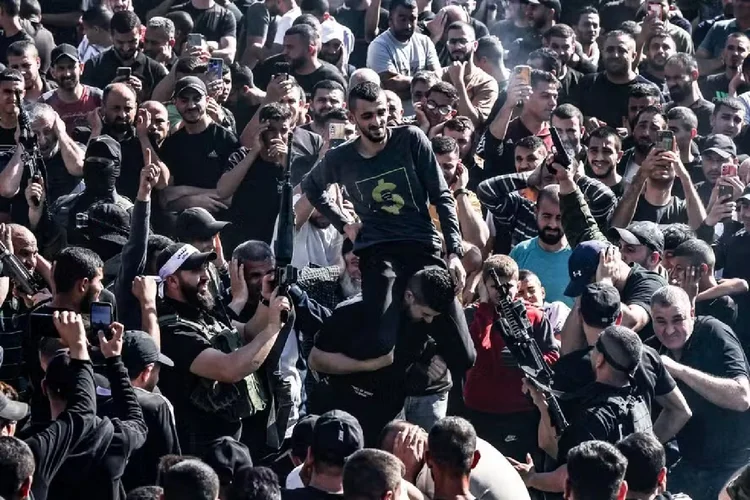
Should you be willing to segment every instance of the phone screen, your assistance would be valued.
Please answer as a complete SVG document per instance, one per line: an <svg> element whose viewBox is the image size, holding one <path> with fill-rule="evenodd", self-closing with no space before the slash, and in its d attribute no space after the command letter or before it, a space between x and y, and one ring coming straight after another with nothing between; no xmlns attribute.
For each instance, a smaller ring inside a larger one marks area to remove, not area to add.
<svg viewBox="0 0 750 500"><path fill-rule="evenodd" d="M218 58L212 58L209 60L207 73L209 81L222 80L223 60Z"/></svg>
<svg viewBox="0 0 750 500"><path fill-rule="evenodd" d="M120 77L130 78L132 74L131 69L130 67L119 67L117 70L117 76Z"/></svg>
<svg viewBox="0 0 750 500"><path fill-rule="evenodd" d="M99 302L95 302L91 304L90 319L92 332L96 334L100 330L104 332L109 338L109 328L113 321L112 314L112 308L111 304Z"/></svg>
<svg viewBox="0 0 750 500"><path fill-rule="evenodd" d="M187 39L187 45L190 47L201 47L203 44L203 37L204 36L199 33L189 33Z"/></svg>
<svg viewBox="0 0 750 500"><path fill-rule="evenodd" d="M334 148L340 145L346 141L346 125L343 123L329 123L329 139L330 147Z"/></svg>

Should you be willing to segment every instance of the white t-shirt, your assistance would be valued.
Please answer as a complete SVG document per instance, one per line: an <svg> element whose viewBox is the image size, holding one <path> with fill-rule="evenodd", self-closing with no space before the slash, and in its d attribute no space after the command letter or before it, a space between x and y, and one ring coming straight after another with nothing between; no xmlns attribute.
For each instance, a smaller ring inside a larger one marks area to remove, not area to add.
<svg viewBox="0 0 750 500"><path fill-rule="evenodd" d="M285 486L286 489L295 489L304 488L305 486L301 479L300 474L303 464L300 464L291 471L288 475L286 479ZM402 479L401 490L400 496L398 500L409 500L407 490L406 481Z"/></svg>
<svg viewBox="0 0 750 500"><path fill-rule="evenodd" d="M277 18L277 28L274 40L274 44L283 45L285 33L292 25L296 18L301 15L301 11L299 7L295 7L283 15Z"/></svg>
<svg viewBox="0 0 750 500"><path fill-rule="evenodd" d="M367 66L378 73L390 73L408 76L412 76L422 70L437 71L441 68L434 44L430 38L417 32L406 42L400 42L394 37L389 29L375 38L368 48L367 59Z"/></svg>
<svg viewBox="0 0 750 500"><path fill-rule="evenodd" d="M477 449L481 455L476 467L472 470L470 478L470 492L478 500L530 500L528 491L521 478L502 453L481 438L477 438ZM416 485L429 499L434 497L434 483L429 467L424 467L417 477Z"/></svg>

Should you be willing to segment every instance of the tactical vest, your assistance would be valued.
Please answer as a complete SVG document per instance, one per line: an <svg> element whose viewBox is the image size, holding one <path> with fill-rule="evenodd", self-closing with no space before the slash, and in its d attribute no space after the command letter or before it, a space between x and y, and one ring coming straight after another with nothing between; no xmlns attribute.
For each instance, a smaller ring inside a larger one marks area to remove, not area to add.
<svg viewBox="0 0 750 500"><path fill-rule="evenodd" d="M608 394L601 393L587 401L586 407L606 407L616 416L618 425L617 432L620 435L613 436L613 443L618 441L636 432L653 433L651 416L647 405L645 401L642 397L632 394L616 394L612 393Z"/></svg>
<svg viewBox="0 0 750 500"><path fill-rule="evenodd" d="M268 403L268 395L260 378L255 372L248 375L241 381L234 383L224 383L200 377L198 383L189 396L191 403L198 408L204 411L218 416L230 422L237 422L264 410ZM232 353L243 346L244 342L240 334L233 328L226 328L217 321L209 324L188 320L176 314L171 314L159 317L159 325L161 329L170 329L181 328L198 333L205 338L213 348L227 354Z"/></svg>

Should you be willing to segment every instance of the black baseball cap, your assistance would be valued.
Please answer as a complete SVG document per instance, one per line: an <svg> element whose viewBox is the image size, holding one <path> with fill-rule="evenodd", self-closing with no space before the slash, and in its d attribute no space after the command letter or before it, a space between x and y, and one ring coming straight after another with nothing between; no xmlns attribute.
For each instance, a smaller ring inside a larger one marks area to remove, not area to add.
<svg viewBox="0 0 750 500"><path fill-rule="evenodd" d="M314 458L330 464L343 466L348 457L365 446L362 428L357 419L349 413L339 410L332 410L321 415L315 424L312 437L311 450Z"/></svg>
<svg viewBox="0 0 750 500"><path fill-rule="evenodd" d="M176 221L175 234L178 239L183 242L197 240L208 240L225 228L230 223L226 221L217 221L210 212L203 208L199 207L193 207L185 210L180 213Z"/></svg>
<svg viewBox="0 0 750 500"><path fill-rule="evenodd" d="M207 262L211 262L217 258L216 252L200 252L191 245L183 243L173 243L159 253L156 260L156 266L160 273L160 278L166 278L167 275L172 274L178 270L195 270L199 269ZM161 277L162 268L170 261L170 259L182 251L185 257L177 268L171 273Z"/></svg>
<svg viewBox="0 0 750 500"><path fill-rule="evenodd" d="M608 283L597 282L586 285L580 297L580 308L582 319L586 324L594 327L605 328L615 323L620 314L621 301L619 292L614 286Z"/></svg>
<svg viewBox="0 0 750 500"><path fill-rule="evenodd" d="M318 415L308 414L299 419L295 425L290 440L292 456L303 459L307 456L307 451L311 444L315 426L319 417Z"/></svg>
<svg viewBox="0 0 750 500"><path fill-rule="evenodd" d="M224 486L231 484L234 480L235 476L242 470L252 468L253 464L249 451L246 445L229 436L224 436L213 441L208 445L208 449L203 458L204 462L210 466L216 473L219 478L220 484Z"/></svg>
<svg viewBox="0 0 750 500"><path fill-rule="evenodd" d="M177 81L174 88L173 97L177 97L187 90L193 90L206 97L208 93L205 83L199 78L195 76L185 76Z"/></svg>
<svg viewBox="0 0 750 500"><path fill-rule="evenodd" d="M627 244L634 245L644 245L652 250L660 253L664 253L664 236L658 225L653 222L647 221L638 221L632 223L625 229L612 227L609 231L610 238L616 241L623 241Z"/></svg>
<svg viewBox="0 0 750 500"><path fill-rule="evenodd" d="M571 253L568 263L570 281L565 290L564 294L569 297L576 297L582 294L583 290L592 280L595 276L599 263L600 258L599 256L602 251L611 245L607 242L598 240L591 240L580 243Z"/></svg>
<svg viewBox="0 0 750 500"><path fill-rule="evenodd" d="M737 155L737 151L735 143L729 136L722 134L711 134L704 140L702 153L709 152L713 152L725 159L735 158Z"/></svg>
<svg viewBox="0 0 750 500"><path fill-rule="evenodd" d="M122 154L120 145L112 136L106 135L101 135L90 140L86 149L85 160L93 158L100 158L112 161L118 164L121 162Z"/></svg>
<svg viewBox="0 0 750 500"><path fill-rule="evenodd" d="M29 414L29 406L25 403L13 400L2 394L0 394L0 419L8 421L18 422L24 418Z"/></svg>
<svg viewBox="0 0 750 500"><path fill-rule="evenodd" d="M146 332L138 330L131 330L124 333L123 339L122 360L128 371L131 376L139 374L148 364L157 363L173 368L174 364L170 358L160 352L160 350L153 338Z"/></svg>
<svg viewBox="0 0 750 500"><path fill-rule="evenodd" d="M74 61L79 63L80 60L77 49L73 46L67 43L63 43L55 47L51 52L50 60L53 65L57 63L60 58L66 57Z"/></svg>

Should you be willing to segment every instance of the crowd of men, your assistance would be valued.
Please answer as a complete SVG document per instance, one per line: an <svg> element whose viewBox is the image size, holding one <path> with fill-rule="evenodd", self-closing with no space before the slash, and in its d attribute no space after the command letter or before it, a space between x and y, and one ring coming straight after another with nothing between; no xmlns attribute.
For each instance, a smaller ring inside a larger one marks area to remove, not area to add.
<svg viewBox="0 0 750 500"><path fill-rule="evenodd" d="M503 500L750 499L750 0L210 0L0 0L0 500L44 499L147 500Z"/></svg>

